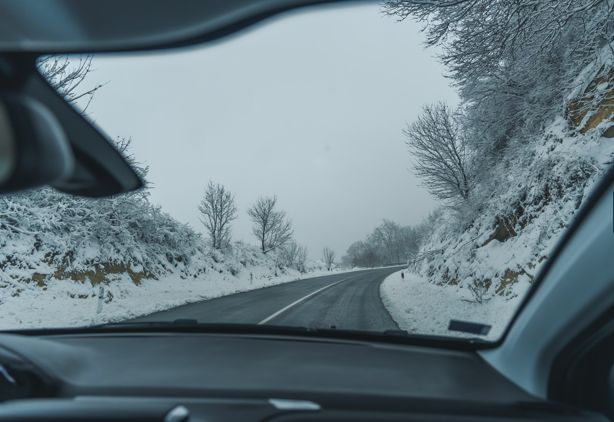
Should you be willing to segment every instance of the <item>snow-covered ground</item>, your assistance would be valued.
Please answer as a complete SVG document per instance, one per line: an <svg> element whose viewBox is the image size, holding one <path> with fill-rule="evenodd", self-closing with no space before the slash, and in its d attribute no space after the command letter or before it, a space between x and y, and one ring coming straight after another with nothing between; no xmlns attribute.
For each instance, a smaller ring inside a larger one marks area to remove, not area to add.
<svg viewBox="0 0 614 422"><path fill-rule="evenodd" d="M285 274L272 275L268 267L260 266L244 270L235 276L225 272L210 272L205 276L197 278L182 278L175 274L168 275L152 280L143 280L138 286L125 274L111 276L109 282L103 285L93 285L88 282L81 283L70 280L55 280L42 288L33 283L24 285L24 289L18 295L3 298L0 308L0 330L13 329L65 327L83 326L108 322L115 322L193 302L293 281L303 278L330 275L331 271L315 270L302 274L294 270L287 270ZM102 308L98 314L100 286L104 288ZM250 271L254 279L250 280Z"/></svg>
<svg viewBox="0 0 614 422"><path fill-rule="evenodd" d="M449 320L454 319L485 324L493 326L484 340L495 340L502 334L514 313L529 284L525 283L514 284L515 298L510 300L502 296L496 295L482 304L474 302L469 291L461 286L439 285L428 282L418 274L404 270L405 278L401 279L401 271L396 272L387 277L381 284L380 293L383 302L400 328L409 332L419 334L466 337L474 336L448 330Z"/></svg>

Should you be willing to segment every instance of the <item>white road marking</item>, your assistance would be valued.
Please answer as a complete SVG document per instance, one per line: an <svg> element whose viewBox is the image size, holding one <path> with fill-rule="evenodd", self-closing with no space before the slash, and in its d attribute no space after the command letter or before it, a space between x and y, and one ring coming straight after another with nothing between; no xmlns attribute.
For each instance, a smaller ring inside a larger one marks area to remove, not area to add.
<svg viewBox="0 0 614 422"><path fill-rule="evenodd" d="M348 277L343 279L325 286L319 289L300 298L274 313L257 323L259 325L265 324L274 318L296 305L318 293L335 285L350 278Z"/></svg>

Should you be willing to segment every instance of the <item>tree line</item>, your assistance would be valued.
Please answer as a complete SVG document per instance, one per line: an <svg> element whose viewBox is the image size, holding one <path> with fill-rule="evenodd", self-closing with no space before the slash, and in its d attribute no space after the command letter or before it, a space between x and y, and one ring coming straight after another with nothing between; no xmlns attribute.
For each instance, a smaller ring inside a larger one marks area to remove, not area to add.
<svg viewBox="0 0 614 422"><path fill-rule="evenodd" d="M384 219L382 223L379 225L367 236L365 240L357 241L351 244L342 260L345 265L353 267L372 267L395 264L405 264L413 256L418 253L423 230L422 226L413 227L409 226L403 226L391 220Z"/></svg>

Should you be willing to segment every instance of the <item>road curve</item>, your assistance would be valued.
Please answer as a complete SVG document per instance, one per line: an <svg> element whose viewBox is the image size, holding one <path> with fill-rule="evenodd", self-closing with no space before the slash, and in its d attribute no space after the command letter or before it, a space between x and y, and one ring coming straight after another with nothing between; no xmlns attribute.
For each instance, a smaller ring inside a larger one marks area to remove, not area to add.
<svg viewBox="0 0 614 422"><path fill-rule="evenodd" d="M384 278L393 272L398 271L399 267L386 268L342 273L296 281L180 306L134 319L130 322L170 321L180 319L193 319L205 323L245 323L324 328L352 329L370 331L397 330L398 326L391 317L380 299L379 287Z"/></svg>

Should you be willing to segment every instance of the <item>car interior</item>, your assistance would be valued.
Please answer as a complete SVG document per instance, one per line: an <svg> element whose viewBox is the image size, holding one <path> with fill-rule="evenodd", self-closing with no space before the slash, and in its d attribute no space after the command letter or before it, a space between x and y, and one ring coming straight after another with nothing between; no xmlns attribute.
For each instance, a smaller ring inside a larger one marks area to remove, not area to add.
<svg viewBox="0 0 614 422"><path fill-rule="evenodd" d="M371 421L518 421L606 421L614 418L614 167L610 167L585 199L541 269L500 338L490 342L470 333L463 338L390 331L373 332L331 327L295 327L271 324L201 324L187 317L161 323L112 321L80 327L5 329L0 333L0 421L330 421L334 420ZM275 19L290 22L306 10L362 3L327 0L243 0L221 1L108 0L104 2L69 0L24 1L8 0L0 1L0 194L8 195L43 186L85 198L119 197L147 185L137 168L112 143L108 135L62 96L39 71L37 60L50 55L107 53L138 54L219 43L228 38L250 37L254 26ZM309 300L304 297L288 306L302 306Z"/></svg>

